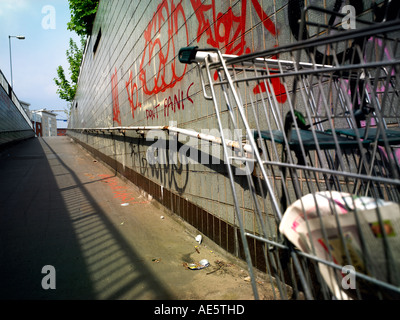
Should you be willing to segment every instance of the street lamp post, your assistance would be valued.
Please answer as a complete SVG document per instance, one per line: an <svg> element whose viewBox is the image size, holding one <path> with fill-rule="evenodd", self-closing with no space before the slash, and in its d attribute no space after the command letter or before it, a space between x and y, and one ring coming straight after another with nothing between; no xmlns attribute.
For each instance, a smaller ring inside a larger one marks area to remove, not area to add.
<svg viewBox="0 0 400 320"><path fill-rule="evenodd" d="M10 36L9 34L9 44L10 60L10 65L11 81L11 86L13 89L13 81L12 66L12 62L11 45L11 38L16 38L20 40L24 40L26 38L23 36Z"/></svg>

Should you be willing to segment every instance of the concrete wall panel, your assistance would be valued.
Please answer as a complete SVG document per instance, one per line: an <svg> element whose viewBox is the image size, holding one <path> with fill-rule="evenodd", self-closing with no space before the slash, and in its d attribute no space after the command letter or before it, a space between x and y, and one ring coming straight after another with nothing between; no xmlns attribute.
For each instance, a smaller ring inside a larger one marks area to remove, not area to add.
<svg viewBox="0 0 400 320"><path fill-rule="evenodd" d="M34 137L35 135L31 121L12 90L2 72L0 70L0 147L4 147L6 145L17 141Z"/></svg>

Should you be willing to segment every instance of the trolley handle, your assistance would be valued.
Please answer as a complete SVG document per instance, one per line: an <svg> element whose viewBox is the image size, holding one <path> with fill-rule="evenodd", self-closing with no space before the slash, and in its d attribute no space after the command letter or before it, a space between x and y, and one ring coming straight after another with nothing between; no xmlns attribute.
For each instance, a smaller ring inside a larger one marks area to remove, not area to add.
<svg viewBox="0 0 400 320"><path fill-rule="evenodd" d="M240 56L228 54L219 54L219 50L213 49L201 49L197 46L192 47L184 47L179 50L178 57L180 62L185 64L198 63L203 64L208 57L208 63L220 63L222 58L229 63L227 64L238 64L246 66L252 66L254 65L260 68L265 69L267 65L270 68L287 68L284 70L293 70L296 64L298 68L305 69L326 69L328 70L334 67L333 65L321 64L302 62L297 63L287 60L258 57L256 57L250 60L245 60L246 55Z"/></svg>
<svg viewBox="0 0 400 320"><path fill-rule="evenodd" d="M194 62L195 62L196 56L197 50L198 52L198 47L196 46L194 47L185 47L180 49L178 54L179 60L181 63L190 64Z"/></svg>
<svg viewBox="0 0 400 320"><path fill-rule="evenodd" d="M183 63L187 64L196 63L204 63L206 59L207 58L208 58L208 62L213 63L220 62L219 54L216 52L219 50L213 49L201 49L201 50L196 46L194 47L184 47L179 50L178 57L180 62ZM227 58L235 57L237 56L228 55L224 55L222 56L226 59Z"/></svg>
<svg viewBox="0 0 400 320"><path fill-rule="evenodd" d="M203 56L203 61L200 61L200 60L198 53L199 51L197 46L193 47L184 47L179 50L178 57L180 62L184 64L187 64L196 63L199 70L199 73L201 81L203 92L204 97L208 100L212 100L214 98L207 93L205 79L204 81L204 76L201 70L200 63L201 62L204 62L204 57L205 56L200 54L200 56Z"/></svg>

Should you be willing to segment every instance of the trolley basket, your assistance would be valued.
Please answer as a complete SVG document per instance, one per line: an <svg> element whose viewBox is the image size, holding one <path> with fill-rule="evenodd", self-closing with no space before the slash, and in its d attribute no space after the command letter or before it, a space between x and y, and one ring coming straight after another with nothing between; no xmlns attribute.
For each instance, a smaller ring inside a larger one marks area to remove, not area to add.
<svg viewBox="0 0 400 320"><path fill-rule="evenodd" d="M311 22L306 16L311 10L327 12L323 9L312 7L304 10L299 30L303 30L296 42L260 52L239 56L221 54L219 49L181 48L178 59L183 63L194 64L201 80L204 98L212 103L222 142L224 158L232 192L237 224L240 235L239 254L246 260L255 298L259 299L260 274L270 281L275 299L400 299L400 77L400 19L394 19L351 30L339 30L340 26L325 26ZM318 36L301 37L312 27ZM224 143L230 138L235 144ZM234 132L229 138L226 132Z"/></svg>

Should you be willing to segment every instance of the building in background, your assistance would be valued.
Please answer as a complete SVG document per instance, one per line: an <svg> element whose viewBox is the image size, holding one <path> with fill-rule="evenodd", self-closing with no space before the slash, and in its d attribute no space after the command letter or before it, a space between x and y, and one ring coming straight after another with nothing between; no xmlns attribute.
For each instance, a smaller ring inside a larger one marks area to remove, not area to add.
<svg viewBox="0 0 400 320"><path fill-rule="evenodd" d="M30 115L33 127L34 130L37 137L39 137L43 136L42 130L41 117L40 115L35 113L32 110Z"/></svg>
<svg viewBox="0 0 400 320"><path fill-rule="evenodd" d="M19 99L22 108L23 108L28 116L31 117L31 112L29 108L30 106L30 104L24 101L20 100Z"/></svg>
<svg viewBox="0 0 400 320"><path fill-rule="evenodd" d="M67 129L65 128L57 128L57 136L66 136L66 133Z"/></svg>
<svg viewBox="0 0 400 320"><path fill-rule="evenodd" d="M39 110L32 110L31 113L31 117L32 121L37 137L57 136L57 123L56 114L45 109L41 109Z"/></svg>

